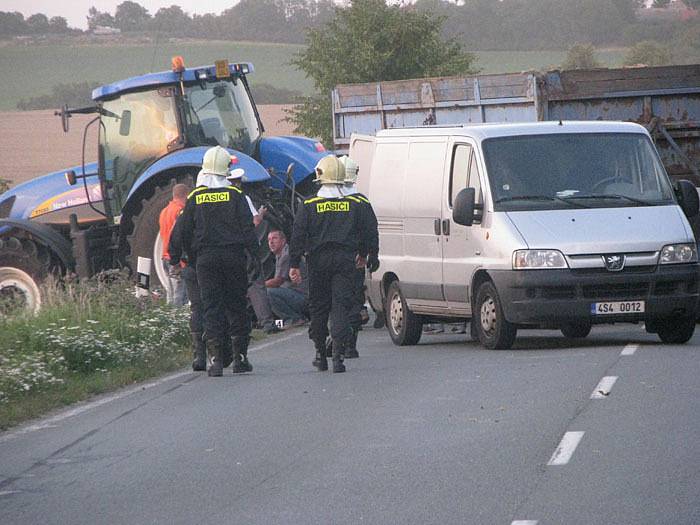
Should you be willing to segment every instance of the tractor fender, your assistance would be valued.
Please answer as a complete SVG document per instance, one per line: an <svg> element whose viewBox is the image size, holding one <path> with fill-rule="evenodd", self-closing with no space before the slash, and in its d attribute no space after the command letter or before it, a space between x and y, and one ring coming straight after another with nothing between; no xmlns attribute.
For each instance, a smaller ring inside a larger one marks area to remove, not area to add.
<svg viewBox="0 0 700 525"><path fill-rule="evenodd" d="M12 230L18 230L27 232L42 242L58 256L64 268L72 270L75 266L75 262L72 253L72 245L70 241L48 225L34 221L23 219L0 219L0 237Z"/></svg>
<svg viewBox="0 0 700 525"><path fill-rule="evenodd" d="M273 168L277 174L284 175L290 163L296 164L292 175L297 185L314 172L316 165L320 159L330 154L320 142L304 137L280 136L278 137L266 137L261 139L259 147L259 156L262 164L266 169ZM283 187L282 181L273 179L270 186L279 189Z"/></svg>
<svg viewBox="0 0 700 525"><path fill-rule="evenodd" d="M158 175L169 170L186 168L190 168L194 171L198 172L201 167L204 155L210 147L194 147L175 151L159 159L149 166L138 178L133 185L127 197L127 202L137 193L142 186ZM245 169L245 182L257 182L269 180L270 176L265 169L253 158L245 154L231 149L227 149L231 154L235 156L237 160L232 166Z"/></svg>

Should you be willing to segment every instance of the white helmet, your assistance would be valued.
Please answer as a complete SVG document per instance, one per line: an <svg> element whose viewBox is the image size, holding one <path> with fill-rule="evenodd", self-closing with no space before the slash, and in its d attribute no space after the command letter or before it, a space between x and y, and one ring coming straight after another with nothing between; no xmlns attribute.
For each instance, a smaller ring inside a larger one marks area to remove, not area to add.
<svg viewBox="0 0 700 525"><path fill-rule="evenodd" d="M216 146L207 150L204 156L202 165L201 174L210 175L215 175L227 178L229 166L231 162L231 154L225 149L220 146Z"/></svg>
<svg viewBox="0 0 700 525"><path fill-rule="evenodd" d="M359 166L353 159L348 156L344 156L338 159L344 170L344 183L347 185L355 184L357 180L358 170L359 172Z"/></svg>
<svg viewBox="0 0 700 525"><path fill-rule="evenodd" d="M344 184L345 174L342 166L336 157L332 155L329 155L322 158L316 165L315 170L317 177L313 180L322 184Z"/></svg>

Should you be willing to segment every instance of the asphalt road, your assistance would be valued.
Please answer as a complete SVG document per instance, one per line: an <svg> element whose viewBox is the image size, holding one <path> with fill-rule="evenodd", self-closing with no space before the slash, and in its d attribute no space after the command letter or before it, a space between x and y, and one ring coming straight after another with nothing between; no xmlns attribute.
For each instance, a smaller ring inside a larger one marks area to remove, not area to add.
<svg viewBox="0 0 700 525"><path fill-rule="evenodd" d="M511 351L485 351L462 335L429 335L416 347L394 347L384 330L366 330L361 334L360 359L349 361L347 374L318 373L311 367L312 347L301 329L269 341L252 351L253 374L216 379L188 372L107 396L0 435L0 524L61 524L230 523L253 524L603 524L700 524L700 333L687 345L665 346L638 326L595 327L587 340L572 342L553 331L523 332Z"/></svg>

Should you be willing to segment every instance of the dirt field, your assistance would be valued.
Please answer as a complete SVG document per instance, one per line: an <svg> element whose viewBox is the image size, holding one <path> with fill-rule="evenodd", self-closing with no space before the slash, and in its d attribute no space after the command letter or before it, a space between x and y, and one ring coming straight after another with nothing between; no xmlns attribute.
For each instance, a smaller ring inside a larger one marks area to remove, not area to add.
<svg viewBox="0 0 700 525"><path fill-rule="evenodd" d="M52 109L45 111L15 112L0 112L0 178L9 179L14 185L47 173L79 165L81 164L83 128L95 115L76 115L70 119L70 133L63 133L59 117L54 117ZM293 134L293 126L281 120L285 117L282 105L263 105L258 107L268 136ZM96 125L92 125L88 134L85 162L96 161Z"/></svg>

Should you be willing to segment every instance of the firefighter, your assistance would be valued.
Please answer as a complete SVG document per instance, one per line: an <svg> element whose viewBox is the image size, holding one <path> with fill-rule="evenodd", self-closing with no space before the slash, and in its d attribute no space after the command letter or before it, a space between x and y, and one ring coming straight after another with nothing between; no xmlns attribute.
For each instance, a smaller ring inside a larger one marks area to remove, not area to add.
<svg viewBox="0 0 700 525"><path fill-rule="evenodd" d="M208 376L223 376L224 361L229 333L233 338L233 373L249 372L253 370L247 356L251 327L247 312L246 294L248 286L248 278L246 270L246 251L255 258L259 245L254 232L252 215L242 191L230 185L227 179L231 157L226 149L216 145L205 153L201 170L197 180L199 185L190 194L183 212L182 237L184 250L196 257L196 271L202 302L207 355L209 361Z"/></svg>
<svg viewBox="0 0 700 525"><path fill-rule="evenodd" d="M346 155L338 159L344 170L344 184L342 191L345 196L357 198L365 209L368 221L368 255L366 259L357 254L356 271L354 276L355 290L353 297L353 306L351 311L350 322L352 334L345 352L345 358L356 358L360 356L357 350L357 337L362 324L368 319L362 316L368 316L365 305L365 267L372 273L379 268L378 251L378 235L376 215L368 199L356 189L356 184L359 167L355 161Z"/></svg>
<svg viewBox="0 0 700 525"><path fill-rule="evenodd" d="M311 318L309 337L314 343L316 354L313 364L320 372L328 369L326 346L329 316L331 325L333 373L345 372L344 351L350 342L352 334L349 321L355 292L356 256L367 257L371 240L369 221L361 200L353 196L345 197L342 191L345 178L344 170L335 156L329 155L320 160L315 168L317 179L321 186L316 197L307 199L300 208L295 219L290 246L290 278L295 283L301 282L300 261L306 251L309 283L309 306Z"/></svg>

